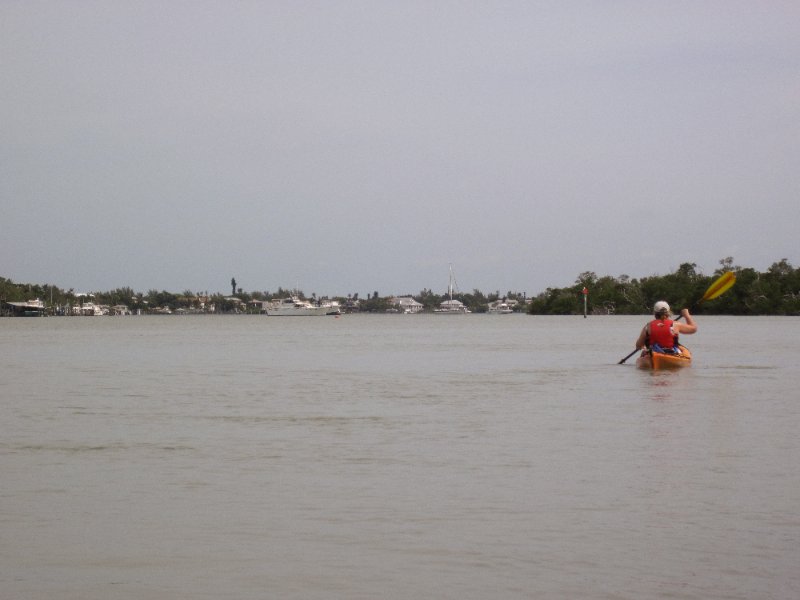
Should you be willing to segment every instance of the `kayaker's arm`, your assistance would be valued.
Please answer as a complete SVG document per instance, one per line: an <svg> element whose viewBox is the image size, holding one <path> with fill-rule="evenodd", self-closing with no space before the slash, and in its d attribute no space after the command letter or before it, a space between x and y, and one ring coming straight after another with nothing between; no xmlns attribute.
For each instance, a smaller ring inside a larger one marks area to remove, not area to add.
<svg viewBox="0 0 800 600"><path fill-rule="evenodd" d="M681 316L685 320L684 324L677 321L673 322L673 328L677 334L694 334L697 330L697 325L690 313L689 310L685 308L681 310Z"/></svg>
<svg viewBox="0 0 800 600"><path fill-rule="evenodd" d="M635 346L637 350L641 349L645 347L647 340L649 323L642 330L636 342L636 346Z"/></svg>

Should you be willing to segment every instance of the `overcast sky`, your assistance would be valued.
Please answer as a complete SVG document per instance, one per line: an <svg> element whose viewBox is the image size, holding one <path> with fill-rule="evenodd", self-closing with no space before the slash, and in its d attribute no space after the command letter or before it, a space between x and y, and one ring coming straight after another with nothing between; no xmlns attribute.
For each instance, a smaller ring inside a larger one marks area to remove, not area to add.
<svg viewBox="0 0 800 600"><path fill-rule="evenodd" d="M129 286L138 291L228 291L232 276L245 291L297 288L322 295L417 293L424 288L446 292L450 262L460 290L539 292L572 284L581 272L638 277L673 272L684 261L711 275L723 257L762 271L783 257L800 267L800 2L634 1L334 1L190 2L1 0L0 5L0 275L18 282L47 283L86 292Z"/></svg>

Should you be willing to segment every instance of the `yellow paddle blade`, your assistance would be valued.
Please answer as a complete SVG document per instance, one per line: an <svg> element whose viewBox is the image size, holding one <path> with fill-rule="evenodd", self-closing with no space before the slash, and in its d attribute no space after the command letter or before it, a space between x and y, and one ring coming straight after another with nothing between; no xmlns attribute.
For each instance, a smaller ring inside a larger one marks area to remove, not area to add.
<svg viewBox="0 0 800 600"><path fill-rule="evenodd" d="M736 279L735 275L732 271L728 271L721 276L716 280L712 284L707 290L700 302L716 298L725 292L733 286Z"/></svg>

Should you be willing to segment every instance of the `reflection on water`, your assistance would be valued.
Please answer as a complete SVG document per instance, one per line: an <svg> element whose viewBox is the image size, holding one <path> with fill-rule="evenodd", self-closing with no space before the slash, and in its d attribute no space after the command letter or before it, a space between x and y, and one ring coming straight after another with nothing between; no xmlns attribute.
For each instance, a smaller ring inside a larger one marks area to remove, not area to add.
<svg viewBox="0 0 800 600"><path fill-rule="evenodd" d="M649 391L648 397L655 401L666 401L672 398L681 381L680 377L685 376L681 371L648 371L643 373L643 376L647 377L647 383Z"/></svg>
<svg viewBox="0 0 800 600"><path fill-rule="evenodd" d="M0 493L0 589L12 598L412 598L794 598L800 596L799 440L800 410L796 401L797 320L703 318L692 345L695 361L690 369L660 373L617 364L641 326L641 318L592 318L371 316L335 319L215 318L41 319L0 321L0 347L3 351L0 455L3 483ZM740 347L724 343L734 323ZM618 342L620 351L597 352Z"/></svg>

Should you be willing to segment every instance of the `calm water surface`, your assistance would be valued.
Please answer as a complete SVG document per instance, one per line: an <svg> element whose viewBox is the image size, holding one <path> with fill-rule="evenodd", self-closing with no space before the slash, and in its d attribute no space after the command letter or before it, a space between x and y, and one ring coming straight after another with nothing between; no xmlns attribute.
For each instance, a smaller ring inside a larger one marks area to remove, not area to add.
<svg viewBox="0 0 800 600"><path fill-rule="evenodd" d="M677 373L649 373L615 363L629 352L646 317L590 317L346 315L340 318L192 317L0 319L0 597L19 599L141 600L186 598L395 599L594 598L793 599L800 598L800 374L800 319L699 317L700 332L684 340L695 354L695 365Z"/></svg>

